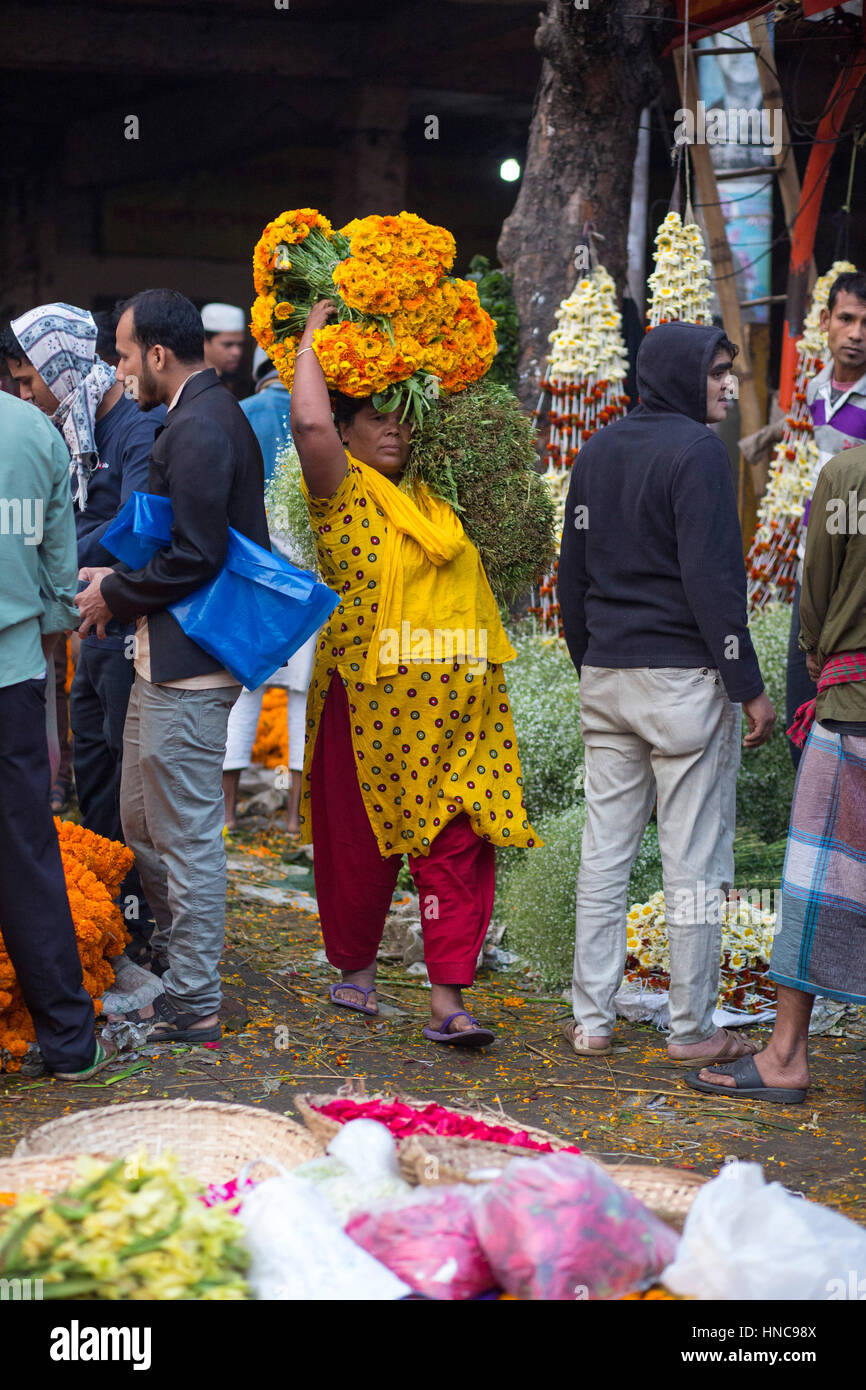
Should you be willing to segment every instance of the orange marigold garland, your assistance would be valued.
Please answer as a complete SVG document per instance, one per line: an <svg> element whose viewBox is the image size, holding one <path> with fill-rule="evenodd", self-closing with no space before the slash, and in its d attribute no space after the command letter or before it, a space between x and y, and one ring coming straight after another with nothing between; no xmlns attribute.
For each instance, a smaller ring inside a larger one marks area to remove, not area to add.
<svg viewBox="0 0 866 1390"><path fill-rule="evenodd" d="M270 355L284 384L292 389L296 346L310 308L319 298L330 297L337 306L337 320L315 333L314 349L330 388L355 397L373 396L379 409L411 411L417 422L440 390L448 394L463 390L486 374L497 351L493 321L480 304L476 284L450 276L456 248L452 234L411 213L355 219L338 232L315 209L297 209L285 213L267 225L253 253L254 282L258 297L251 310L251 329L259 345Z"/></svg>
<svg viewBox="0 0 866 1390"><path fill-rule="evenodd" d="M565 503L572 465L582 445L599 429L624 415L629 399L623 389L627 363L621 316L616 304L614 281L601 265L579 279L572 294L561 303L556 313L557 327L550 336L551 350L535 417L547 424L545 480L553 493L557 512L557 535L561 540ZM543 634L550 636L562 635L556 586L556 561L551 572L545 575L533 597L532 612L538 617Z"/></svg>
<svg viewBox="0 0 866 1390"><path fill-rule="evenodd" d="M98 1014L101 1008L101 998L115 977L110 961L120 953L130 938L125 928L121 911L113 901L133 861L133 853L125 846L95 834L72 822L55 819L70 906L82 968L85 989L94 1001L94 1011ZM0 933L0 1070L18 1071L29 1046L36 1041L33 1025Z"/></svg>
<svg viewBox="0 0 866 1390"><path fill-rule="evenodd" d="M284 767L288 765L287 690L274 687L265 690L255 741L252 752L252 760L267 767Z"/></svg>

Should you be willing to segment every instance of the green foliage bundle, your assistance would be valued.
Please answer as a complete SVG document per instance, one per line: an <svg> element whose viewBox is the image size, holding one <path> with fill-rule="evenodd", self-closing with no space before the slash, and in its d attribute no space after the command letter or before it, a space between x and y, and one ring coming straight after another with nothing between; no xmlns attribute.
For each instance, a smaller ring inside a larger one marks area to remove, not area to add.
<svg viewBox="0 0 866 1390"><path fill-rule="evenodd" d="M775 732L769 742L757 750L743 750L737 786L737 823L752 830L763 841L775 841L787 833L795 776L785 729L787 645L791 618L791 605L772 603L751 619L750 630L767 692L779 716Z"/></svg>
<svg viewBox="0 0 866 1390"><path fill-rule="evenodd" d="M533 429L511 390L485 379L450 397L440 397L414 433L402 486L410 488L417 479L458 511L466 531L480 553L490 585L498 601L506 606L528 590L549 568L556 549L554 504L550 492L535 468Z"/></svg>

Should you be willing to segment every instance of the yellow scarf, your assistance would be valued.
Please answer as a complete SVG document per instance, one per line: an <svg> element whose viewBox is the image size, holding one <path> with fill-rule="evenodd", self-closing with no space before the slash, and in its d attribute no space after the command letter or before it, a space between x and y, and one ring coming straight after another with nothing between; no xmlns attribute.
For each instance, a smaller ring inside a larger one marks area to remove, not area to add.
<svg viewBox="0 0 866 1390"><path fill-rule="evenodd" d="M432 658L441 660L449 651L447 632L465 634L466 651L493 664L508 661L516 656L506 634L477 549L465 534L462 523L452 507L419 483L410 496L380 472L349 455L349 464L359 470L364 491L383 512L389 524L389 537L382 560L375 628L362 671L366 683L394 674L405 659L408 644L413 659L425 661L425 642L429 642ZM404 587L404 576L411 574L411 583Z"/></svg>

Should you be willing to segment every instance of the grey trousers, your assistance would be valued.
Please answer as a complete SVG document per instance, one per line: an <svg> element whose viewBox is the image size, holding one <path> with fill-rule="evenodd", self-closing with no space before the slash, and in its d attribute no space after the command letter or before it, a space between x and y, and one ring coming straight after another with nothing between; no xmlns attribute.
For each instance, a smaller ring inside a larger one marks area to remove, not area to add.
<svg viewBox="0 0 866 1390"><path fill-rule="evenodd" d="M578 877L573 997L574 1015L581 1031L591 1036L611 1036L615 1021L614 997L622 981L626 962L627 882L656 798L671 969L670 1001L671 1040L678 1044L696 1043L711 1036L718 989L721 934L719 905L732 887L737 773L740 757L740 708L728 699L717 670L666 668L612 669L583 666L580 684L581 725L586 757L585 792L587 811Z"/></svg>
<svg viewBox="0 0 866 1390"><path fill-rule="evenodd" d="M224 812L222 773L228 716L241 688L236 686L205 690L188 690L153 684L136 675L126 717L120 799L125 842L134 850L144 892L156 921L151 943L154 954L169 965L162 979L166 997L175 1008L202 1016L216 1012L221 1002L219 966L225 935L226 865L223 838Z"/></svg>

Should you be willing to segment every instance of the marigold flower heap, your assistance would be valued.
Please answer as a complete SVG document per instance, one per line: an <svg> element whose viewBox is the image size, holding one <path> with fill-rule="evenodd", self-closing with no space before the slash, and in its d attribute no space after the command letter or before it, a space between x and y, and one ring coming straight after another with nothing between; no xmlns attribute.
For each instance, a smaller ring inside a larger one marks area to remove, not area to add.
<svg viewBox="0 0 866 1390"><path fill-rule="evenodd" d="M315 209L298 209L284 213L266 227L254 251L254 280L257 296L251 312L251 329L256 340L271 357L285 386L292 388L296 347L310 307L325 296L337 305L337 319L314 334L314 349L330 388L355 397L373 396L379 408L411 410L417 420L439 390L450 393L462 390L487 372L496 353L495 324L479 303L476 284L450 276L456 247L451 233L411 213L355 219L337 233Z"/></svg>
<svg viewBox="0 0 866 1390"><path fill-rule="evenodd" d="M600 428L623 415L630 399L622 390L627 368L627 353L622 334L622 319L616 302L614 282L603 266L598 266L578 281L571 295L562 302L556 312L557 326L550 336L551 350L535 417L547 422L546 467L544 478L553 493L557 510L557 536L561 540L566 496L572 466L581 446ZM538 616L544 633L561 636L555 562L553 570L542 580L532 611Z"/></svg>
<svg viewBox="0 0 866 1390"><path fill-rule="evenodd" d="M760 611L772 598L791 603L796 582L797 556L806 502L811 493L818 456L810 413L806 401L806 385L823 368L828 342L820 326L821 310L826 308L830 289L838 275L857 270L849 261L839 261L815 283L802 337L797 344L797 366L791 410L785 418L781 440L775 449L767 488L758 510L758 524L746 563L749 582L749 603L751 611Z"/></svg>
<svg viewBox="0 0 866 1390"><path fill-rule="evenodd" d="M101 1010L101 997L115 978L110 961L122 952L130 938L124 926L122 913L113 901L133 860L133 853L125 846L95 834L72 822L56 820L67 890L82 967L85 988L94 1001L95 1013ZM36 1041L35 1032L11 963L0 935L0 1070L18 1071L29 1046Z"/></svg>

